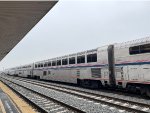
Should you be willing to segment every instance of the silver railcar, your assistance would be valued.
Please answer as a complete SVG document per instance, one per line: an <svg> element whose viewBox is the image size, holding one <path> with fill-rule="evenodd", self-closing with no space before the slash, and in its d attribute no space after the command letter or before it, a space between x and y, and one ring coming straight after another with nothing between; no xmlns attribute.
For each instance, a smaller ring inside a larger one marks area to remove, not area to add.
<svg viewBox="0 0 150 113"><path fill-rule="evenodd" d="M149 97L150 95L150 37L131 41L128 42L114 44L102 47L77 53L51 59L43 61L33 63L27 66L22 66L15 68L10 69L8 72L12 75L16 75L26 77L30 77L38 79L52 80L57 81L77 84L94 88L95 87L106 87L125 88L133 91L140 90L142 94L146 93Z"/></svg>

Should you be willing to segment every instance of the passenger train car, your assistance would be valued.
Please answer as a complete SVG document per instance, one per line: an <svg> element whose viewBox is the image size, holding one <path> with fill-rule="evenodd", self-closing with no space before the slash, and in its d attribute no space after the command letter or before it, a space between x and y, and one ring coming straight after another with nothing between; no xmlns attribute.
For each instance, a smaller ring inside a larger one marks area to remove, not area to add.
<svg viewBox="0 0 150 113"><path fill-rule="evenodd" d="M7 74L32 78L50 80L58 81L77 84L83 86L87 86L92 88L99 87L107 87L122 88L127 89L133 91L140 90L141 93L150 96L150 37L146 37L148 38L144 38L123 43L118 43L101 47L99 47L95 49L85 51L73 54L66 55L64 56L37 62L27 65L13 68L6 70Z"/></svg>
<svg viewBox="0 0 150 113"><path fill-rule="evenodd" d="M7 69L6 68L5 73L7 73L7 75L19 76L24 77L31 77L31 76L33 73L33 68L34 64L30 64L22 66L11 68L12 69Z"/></svg>

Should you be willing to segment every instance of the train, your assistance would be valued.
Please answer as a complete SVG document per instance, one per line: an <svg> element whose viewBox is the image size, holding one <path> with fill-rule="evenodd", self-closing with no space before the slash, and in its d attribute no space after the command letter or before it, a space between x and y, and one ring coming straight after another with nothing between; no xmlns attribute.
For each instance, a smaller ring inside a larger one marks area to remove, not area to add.
<svg viewBox="0 0 150 113"><path fill-rule="evenodd" d="M145 37L147 38L143 38L130 41L121 43L117 43L108 45L94 49L84 51L76 53L63 56L50 59L32 63L27 65L20 66L12 68L6 69L5 72L8 75L32 78L37 79L49 80L54 81L76 84L80 86L93 88L110 87L115 88L119 88L135 92L139 90L142 95L146 95L150 97L150 37Z"/></svg>

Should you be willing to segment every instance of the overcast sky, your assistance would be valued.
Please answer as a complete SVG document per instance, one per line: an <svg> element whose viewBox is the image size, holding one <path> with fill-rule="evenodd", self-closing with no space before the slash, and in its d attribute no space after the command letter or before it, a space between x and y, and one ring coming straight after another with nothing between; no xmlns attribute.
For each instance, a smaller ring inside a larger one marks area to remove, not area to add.
<svg viewBox="0 0 150 113"><path fill-rule="evenodd" d="M87 0L60 0L53 8L24 38L0 63L0 69L18 66L42 60L78 52L90 49L93 49L101 46L106 45L113 43L117 43L145 37L150 36L150 1L109 1Z"/></svg>

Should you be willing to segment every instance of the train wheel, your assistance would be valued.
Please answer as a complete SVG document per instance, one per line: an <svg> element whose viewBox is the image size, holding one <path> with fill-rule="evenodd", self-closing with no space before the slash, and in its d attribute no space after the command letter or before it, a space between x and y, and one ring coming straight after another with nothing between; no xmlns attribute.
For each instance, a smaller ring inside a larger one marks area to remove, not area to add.
<svg viewBox="0 0 150 113"><path fill-rule="evenodd" d="M95 89L99 88L99 82L97 81L90 81L91 84L90 85L91 88L97 88Z"/></svg>
<svg viewBox="0 0 150 113"><path fill-rule="evenodd" d="M84 81L82 80L80 80L80 86L83 87L84 87Z"/></svg>
<svg viewBox="0 0 150 113"><path fill-rule="evenodd" d="M150 88L146 88L146 94L149 98L150 96Z"/></svg>
<svg viewBox="0 0 150 113"><path fill-rule="evenodd" d="M81 86L81 80L79 79L77 79L77 85L80 86Z"/></svg>
<svg viewBox="0 0 150 113"><path fill-rule="evenodd" d="M136 87L133 85L128 85L127 88L128 91L132 93L136 93Z"/></svg>
<svg viewBox="0 0 150 113"><path fill-rule="evenodd" d="M141 95L147 94L146 93L146 88L145 87L141 87L140 90Z"/></svg>
<svg viewBox="0 0 150 113"><path fill-rule="evenodd" d="M127 85L127 89L129 92L133 92L132 91L131 85Z"/></svg>

